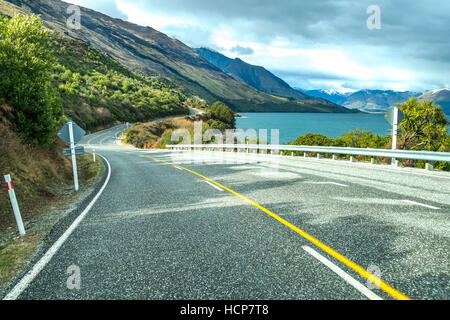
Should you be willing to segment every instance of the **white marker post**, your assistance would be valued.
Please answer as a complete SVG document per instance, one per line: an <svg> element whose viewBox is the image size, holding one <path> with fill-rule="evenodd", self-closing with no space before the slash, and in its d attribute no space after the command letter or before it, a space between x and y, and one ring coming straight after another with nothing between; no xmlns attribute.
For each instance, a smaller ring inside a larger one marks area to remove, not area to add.
<svg viewBox="0 0 450 320"><path fill-rule="evenodd" d="M13 187L10 175L9 174L4 176L7 186L8 191L13 209L15 218L19 231L22 236L26 234L25 230L21 216L19 208L15 194L14 187Z"/></svg>
<svg viewBox="0 0 450 320"><path fill-rule="evenodd" d="M249 142L249 138L247 137L245 137L246 145L247 145L246 152L249 153L249 147L248 149Z"/></svg>
<svg viewBox="0 0 450 320"><path fill-rule="evenodd" d="M394 109L393 122L392 141L392 150L396 150L397 148L397 139L398 121L398 111L399 111L397 106L395 106ZM396 165L396 158L392 158L392 165Z"/></svg>
<svg viewBox="0 0 450 320"><path fill-rule="evenodd" d="M95 149L93 149L93 162L96 162L96 156Z"/></svg>
<svg viewBox="0 0 450 320"><path fill-rule="evenodd" d="M73 167L74 183L76 193L79 189L78 178L77 172L76 155L74 138L73 129L73 122L71 121L68 122L69 130L70 143L72 162Z"/></svg>

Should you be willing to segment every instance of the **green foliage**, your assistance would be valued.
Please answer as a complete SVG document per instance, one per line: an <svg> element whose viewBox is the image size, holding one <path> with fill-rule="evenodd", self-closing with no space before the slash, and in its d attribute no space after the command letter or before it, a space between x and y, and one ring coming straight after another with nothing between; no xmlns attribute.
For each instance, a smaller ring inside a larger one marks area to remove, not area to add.
<svg viewBox="0 0 450 320"><path fill-rule="evenodd" d="M230 129L229 127L230 125L223 122L219 120L211 119L209 119L206 123L208 127L208 128L213 129L217 129L223 132L228 129Z"/></svg>
<svg viewBox="0 0 450 320"><path fill-rule="evenodd" d="M446 117L441 107L436 105L431 101L418 101L414 98L412 98L402 104L398 105L400 109L405 115L405 119L400 123L399 127L402 130L399 143L401 149L410 150L444 151L449 147L445 145L448 140L448 136L447 132L448 124Z"/></svg>
<svg viewBox="0 0 450 320"><path fill-rule="evenodd" d="M383 148L391 141L391 137L384 137L378 134L374 134L369 130L362 131L358 129L354 130L344 134L340 137L335 139L332 143L333 146L342 147L365 148Z"/></svg>
<svg viewBox="0 0 450 320"><path fill-rule="evenodd" d="M130 128L127 132L124 141L126 143L132 144L137 147L140 148L145 148L147 144L148 141L155 137L155 136L148 131L146 130L141 130L133 128Z"/></svg>
<svg viewBox="0 0 450 320"><path fill-rule="evenodd" d="M349 147L356 148L384 148L390 142L391 138L389 137L383 137L379 135L375 134L368 130L363 131L356 129L347 133L346 133L335 139L331 139L324 135L319 134L315 134L309 133L304 136L300 136L294 141L293 145L323 146ZM361 157L361 159L368 159L368 157Z"/></svg>
<svg viewBox="0 0 450 320"><path fill-rule="evenodd" d="M214 103L207 109L211 114L213 118L213 119L217 120L221 122L225 125L227 129L231 129L235 128L235 120L233 111L226 105L223 103L219 101L218 101Z"/></svg>
<svg viewBox="0 0 450 320"><path fill-rule="evenodd" d="M399 148L407 150L422 150L446 152L450 152L450 139L448 133L448 121L441 107L435 104L431 101L418 101L414 97L398 106L405 115L405 119L400 123L399 127L402 131L399 141ZM450 171L450 164L445 161L440 163L435 163L435 168L443 170ZM410 165L414 164L419 167L425 167L424 161L409 161Z"/></svg>
<svg viewBox="0 0 450 320"><path fill-rule="evenodd" d="M198 102L194 97L190 99L178 90L165 83L152 78L142 76L132 72L99 51L80 41L60 37L56 37L55 48L53 49L57 52L58 66L53 81L64 100L64 106L65 112L83 127L89 129L110 124L116 121L126 122L147 121L157 118L172 115L189 114L188 106Z"/></svg>
<svg viewBox="0 0 450 320"><path fill-rule="evenodd" d="M329 146L333 145L332 140L327 137L327 136L319 134L318 134L309 133L304 136L300 136L295 140L293 144L296 145L321 146Z"/></svg>
<svg viewBox="0 0 450 320"><path fill-rule="evenodd" d="M193 97L189 97L186 101L186 105L191 108L203 109L208 107L208 106L207 102L203 99L197 96L191 96Z"/></svg>
<svg viewBox="0 0 450 320"><path fill-rule="evenodd" d="M5 18L0 23L0 95L7 103L11 104L14 108L17 129L21 134L25 141L40 144L46 144L52 141L59 120L62 114L61 101L58 94L51 84L51 73L56 61L53 52L50 48L52 42L49 31L43 29L42 23L38 17L33 15L24 17L16 16L10 19Z"/></svg>
<svg viewBox="0 0 450 320"><path fill-rule="evenodd" d="M405 119L400 123L400 127L403 131L400 140L401 149L407 149L439 151L446 152L450 151L450 135L447 134L447 121L440 108L434 105L430 102L418 103L415 99L411 99L401 106L402 110L405 114ZM355 129L335 139L331 139L323 135L309 133L303 136L298 137L294 142L288 144L299 145L322 146L329 146L359 148L373 148L378 149L387 148L391 148L392 137L385 137L375 134L368 130L363 131ZM404 160L403 165L409 166L424 167L425 163L422 161ZM450 171L450 166L448 162L434 163L434 168L443 170ZM359 160L369 160L370 157L358 156Z"/></svg>

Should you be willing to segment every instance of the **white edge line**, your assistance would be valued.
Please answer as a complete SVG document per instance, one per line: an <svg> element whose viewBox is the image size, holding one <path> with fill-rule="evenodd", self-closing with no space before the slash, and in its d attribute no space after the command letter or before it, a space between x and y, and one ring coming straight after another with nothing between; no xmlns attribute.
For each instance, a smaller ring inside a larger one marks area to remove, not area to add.
<svg viewBox="0 0 450 320"><path fill-rule="evenodd" d="M343 187L348 187L348 185L343 184L335 182L310 182L313 184L331 184Z"/></svg>
<svg viewBox="0 0 450 320"><path fill-rule="evenodd" d="M205 182L216 189L220 191L224 191L223 189L208 181L204 180L204 182Z"/></svg>
<svg viewBox="0 0 450 320"><path fill-rule="evenodd" d="M344 184L333 182L328 182L326 183L331 184L343 187L347 187L349 186Z"/></svg>
<svg viewBox="0 0 450 320"><path fill-rule="evenodd" d="M303 249L325 265L338 275L344 280L364 295L371 300L383 300L382 298L374 293L369 289L356 280L332 262L321 255L315 250L308 246L302 246Z"/></svg>
<svg viewBox="0 0 450 320"><path fill-rule="evenodd" d="M409 200L401 200L404 202L409 203L411 204L420 206L425 207L436 210L439 210L440 208L429 205L424 204L417 202Z"/></svg>
<svg viewBox="0 0 450 320"><path fill-rule="evenodd" d="M98 154L97 154L105 160L108 166L108 174L107 178L105 182L100 190L94 198L85 209L74 221L61 237L59 238L33 267L20 281L2 300L13 300L17 299L20 295L43 269L57 252L67 239L77 227L88 213L101 195L109 182L111 174L111 167L109 161L104 157Z"/></svg>
<svg viewBox="0 0 450 320"><path fill-rule="evenodd" d="M179 170L183 171L185 170L177 166L174 166L175 168Z"/></svg>

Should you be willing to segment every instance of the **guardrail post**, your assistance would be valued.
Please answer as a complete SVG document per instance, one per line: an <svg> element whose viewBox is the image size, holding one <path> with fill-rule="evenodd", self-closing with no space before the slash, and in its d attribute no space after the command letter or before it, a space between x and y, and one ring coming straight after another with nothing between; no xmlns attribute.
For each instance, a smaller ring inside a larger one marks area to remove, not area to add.
<svg viewBox="0 0 450 320"><path fill-rule="evenodd" d="M398 167L400 166L400 161L397 159L395 159L395 166Z"/></svg>
<svg viewBox="0 0 450 320"><path fill-rule="evenodd" d="M434 166L432 160L431 162L427 162L425 168L426 170L430 170L430 171L434 169Z"/></svg>
<svg viewBox="0 0 450 320"><path fill-rule="evenodd" d="M308 153L304 152L304 158L308 157L307 156L307 154Z"/></svg>
<svg viewBox="0 0 450 320"><path fill-rule="evenodd" d="M354 162L354 156L350 156L350 162Z"/></svg>
<svg viewBox="0 0 450 320"><path fill-rule="evenodd" d="M371 157L371 164L375 164L376 163L375 158L376 157Z"/></svg>
<svg viewBox="0 0 450 320"><path fill-rule="evenodd" d="M10 175L9 174L4 176L7 186L8 191L13 209L15 218L19 231L19 232L22 236L26 234L19 208L15 194L14 187L13 187Z"/></svg>
<svg viewBox="0 0 450 320"><path fill-rule="evenodd" d="M332 160L337 160L337 155L335 154L332 155Z"/></svg>
<svg viewBox="0 0 450 320"><path fill-rule="evenodd" d="M291 156L294 157L295 156L295 152L293 151L292 150Z"/></svg>
<svg viewBox="0 0 450 320"><path fill-rule="evenodd" d="M321 154L319 152L317 155L317 159L321 159Z"/></svg>

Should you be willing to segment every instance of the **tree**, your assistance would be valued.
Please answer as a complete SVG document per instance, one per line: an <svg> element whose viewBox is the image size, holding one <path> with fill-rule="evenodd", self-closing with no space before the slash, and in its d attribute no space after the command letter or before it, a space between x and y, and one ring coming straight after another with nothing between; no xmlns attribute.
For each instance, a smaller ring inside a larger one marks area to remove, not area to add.
<svg viewBox="0 0 450 320"><path fill-rule="evenodd" d="M382 148L386 146L389 142L391 138L389 137L383 137L377 134L373 134L370 130L366 130L362 131L358 129L356 129L341 135L341 137L335 139L334 144L335 146L342 147L365 148Z"/></svg>
<svg viewBox="0 0 450 320"><path fill-rule="evenodd" d="M398 105L399 109L405 114L405 119L400 123L401 135L399 141L399 148L407 150L422 150L446 152L450 152L450 139L448 133L448 121L441 107L435 104L431 101L417 101L414 97L407 101ZM434 165L436 169L450 171L450 163L446 162L436 162ZM415 165L419 167L424 167L424 161L415 161L409 160L404 162L405 165Z"/></svg>
<svg viewBox="0 0 450 320"><path fill-rule="evenodd" d="M401 135L399 141L399 148L406 150L446 151L448 138L447 130L448 126L448 121L441 107L436 105L431 101L417 101L414 97L407 101L398 105L399 109L405 114L405 119L400 123Z"/></svg>
<svg viewBox="0 0 450 320"><path fill-rule="evenodd" d="M300 136L295 140L293 144L296 145L319 146L331 146L332 144L332 140L327 137L327 136L319 134L308 133L304 136Z"/></svg>
<svg viewBox="0 0 450 320"><path fill-rule="evenodd" d="M228 129L228 125L225 123L219 120L210 119L207 121L207 125L212 129L217 129L223 132L227 129Z"/></svg>
<svg viewBox="0 0 450 320"><path fill-rule="evenodd" d="M58 121L62 115L62 104L57 90L51 86L52 73L56 62L51 46L52 42L49 31L44 29L41 21L36 15L21 17L17 15L10 19L5 18L0 23L0 97L14 107L15 119L17 128L23 137L25 141L40 144L45 144L52 141Z"/></svg>
<svg viewBox="0 0 450 320"><path fill-rule="evenodd" d="M211 114L213 118L227 124L227 129L234 129L235 127L235 120L233 111L226 105L220 101L216 101L218 102L213 103L208 110Z"/></svg>

